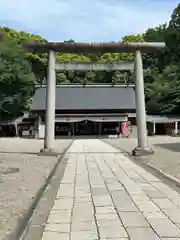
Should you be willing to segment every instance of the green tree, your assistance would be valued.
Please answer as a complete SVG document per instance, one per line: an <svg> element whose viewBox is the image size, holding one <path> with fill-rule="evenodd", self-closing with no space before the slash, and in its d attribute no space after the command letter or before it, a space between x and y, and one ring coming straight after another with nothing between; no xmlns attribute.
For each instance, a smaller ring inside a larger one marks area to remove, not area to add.
<svg viewBox="0 0 180 240"><path fill-rule="evenodd" d="M144 68L148 68L150 67L153 69L157 69L160 71L162 71L168 62L168 54L166 50L162 50L160 51L156 51L144 54L143 53L144 59ZM167 25L165 24L161 25L158 25L160 26L153 28L149 28L143 35L143 37L144 41L149 42L164 42L167 31Z"/></svg>
<svg viewBox="0 0 180 240"><path fill-rule="evenodd" d="M19 116L24 112L29 110L31 97L33 93L34 88L35 80L34 74L32 73L30 65L26 59L25 54L19 46L16 41L12 40L5 36L0 43L0 119L12 119Z"/></svg>
<svg viewBox="0 0 180 240"><path fill-rule="evenodd" d="M169 23L167 26L164 36L165 42L166 42L167 50L164 55L164 62L163 59L163 55L162 53L162 58L159 58L159 62L161 62L161 69L162 81L164 82L164 86L165 90L161 96L160 100L159 101L161 104L161 111L162 113L166 113L179 114L180 106L180 69L180 60L179 56L180 46L180 35L179 31L180 27L180 4L178 4L178 5L173 12Z"/></svg>
<svg viewBox="0 0 180 240"><path fill-rule="evenodd" d="M166 87L167 85L166 90L162 96L161 101L162 105L161 110L164 114L165 113L179 114L180 108L180 64L176 64L178 65L171 65L166 67L163 73L164 83L164 84Z"/></svg>
<svg viewBox="0 0 180 240"><path fill-rule="evenodd" d="M31 52L25 52L25 58L31 63L32 69L36 77L36 82L37 84L41 84L44 78L46 78L47 74L47 53L41 53L35 52L37 53ZM13 40L17 42L17 43L23 51L24 49L24 44L28 42L47 42L47 40L38 35L30 34L26 32L22 31L19 32L14 30L7 27L2 27L1 30L8 38Z"/></svg>
<svg viewBox="0 0 180 240"><path fill-rule="evenodd" d="M99 72L95 79L96 83L99 79L99 82L107 83L120 84L126 84L134 81L133 74L126 71L115 71L111 72L103 72L100 74ZM121 52L123 53L106 53L102 54L99 58L99 61L103 62L114 61L119 61L117 62L126 61L134 61L134 54L132 53L125 53ZM142 36L143 35L126 35L128 36L124 36L120 41L121 43L130 42L143 42L144 40Z"/></svg>
<svg viewBox="0 0 180 240"><path fill-rule="evenodd" d="M171 19L168 26L166 34L165 39L168 49L169 55L169 60L171 57L171 61L175 62L179 62L180 44L180 8L180 4L178 4L178 5L173 12Z"/></svg>

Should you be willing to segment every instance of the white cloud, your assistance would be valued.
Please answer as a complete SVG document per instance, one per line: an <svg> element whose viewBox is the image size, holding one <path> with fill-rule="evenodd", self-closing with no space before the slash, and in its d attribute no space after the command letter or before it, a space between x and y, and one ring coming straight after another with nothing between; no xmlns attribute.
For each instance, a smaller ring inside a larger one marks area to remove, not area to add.
<svg viewBox="0 0 180 240"><path fill-rule="evenodd" d="M0 15L1 22L8 23L14 22L15 27L20 30L25 30L40 34L52 41L61 41L72 38L77 41L118 41L123 35L136 33L144 31L149 27L156 26L169 20L172 11L177 5L178 1L174 0L170 1L166 0L153 1L141 0L87 0L7 0L0 0L1 4Z"/></svg>

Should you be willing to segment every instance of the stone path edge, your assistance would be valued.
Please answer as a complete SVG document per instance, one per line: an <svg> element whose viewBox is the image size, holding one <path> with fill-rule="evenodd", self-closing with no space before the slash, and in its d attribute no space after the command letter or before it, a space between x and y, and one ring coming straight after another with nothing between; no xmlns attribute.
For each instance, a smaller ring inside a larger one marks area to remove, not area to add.
<svg viewBox="0 0 180 240"><path fill-rule="evenodd" d="M22 217L20 218L16 227L10 234L6 236L3 240L41 240L44 228L51 209L53 206L54 202L59 186L59 184L63 176L66 164L70 156L65 155L69 148L70 148L74 141L72 141L63 151L57 158L57 161L53 169L46 180L37 193L32 203L28 209L27 208Z"/></svg>
<svg viewBox="0 0 180 240"><path fill-rule="evenodd" d="M179 188L180 188L180 181L176 178L168 174L157 168L151 164L147 163L147 166L153 170L154 171L161 174L162 176L173 183Z"/></svg>
<svg viewBox="0 0 180 240"><path fill-rule="evenodd" d="M122 153L134 163L144 168L152 174L156 176L158 178L163 181L166 181L166 185L167 184L171 187L173 187L176 191L180 192L180 181L176 178L168 174L157 168L151 164L149 164L147 160L150 157L148 156L143 157L138 157L134 156L129 152L123 149L124 148L119 148L115 147L112 145L101 139L101 141L102 141L107 144L113 147L118 151L122 151L120 152Z"/></svg>

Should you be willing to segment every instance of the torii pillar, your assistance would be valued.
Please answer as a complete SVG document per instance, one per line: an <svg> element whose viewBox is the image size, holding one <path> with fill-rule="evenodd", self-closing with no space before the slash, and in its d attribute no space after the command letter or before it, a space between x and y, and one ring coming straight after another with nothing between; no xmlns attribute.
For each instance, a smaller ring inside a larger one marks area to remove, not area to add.
<svg viewBox="0 0 180 240"><path fill-rule="evenodd" d="M149 155L153 154L153 150L152 149L148 147L147 127L146 120L146 113L145 102L144 85L143 66L142 55L140 50L136 50L135 55L135 86L136 106L136 117L137 125L138 145L132 152L133 155L136 156Z"/></svg>
<svg viewBox="0 0 180 240"><path fill-rule="evenodd" d="M46 106L45 125L45 130L44 147L45 148L41 149L41 154L50 155L58 155L54 148L54 144L55 126L55 112L56 92L56 72L55 68L56 62L56 52L52 50L49 50L48 67L47 87L46 88Z"/></svg>

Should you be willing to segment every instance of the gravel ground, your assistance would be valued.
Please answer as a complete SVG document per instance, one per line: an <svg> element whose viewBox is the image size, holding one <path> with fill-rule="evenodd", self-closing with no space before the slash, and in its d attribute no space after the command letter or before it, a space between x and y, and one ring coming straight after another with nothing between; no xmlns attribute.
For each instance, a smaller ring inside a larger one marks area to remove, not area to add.
<svg viewBox="0 0 180 240"><path fill-rule="evenodd" d="M52 157L38 156L34 153L38 153L43 146L43 140L25 139L5 139L1 138L0 141L0 240L1 240L5 237L7 233L11 232L18 223L18 219L28 208L31 204L39 189L44 185L45 181L49 175L55 165L57 161L57 157ZM64 149L70 144L71 140L55 140L55 147L59 152L63 152Z"/></svg>
<svg viewBox="0 0 180 240"><path fill-rule="evenodd" d="M155 154L151 158L149 162L148 163L159 169L164 172L180 180L180 138L175 137L163 136L156 136L154 137L150 137L148 138L149 144L155 150ZM119 139L115 138L117 139L105 139L103 140L117 148L121 149L127 152L131 153L133 149L137 146L136 140L135 138L123 139Z"/></svg>

